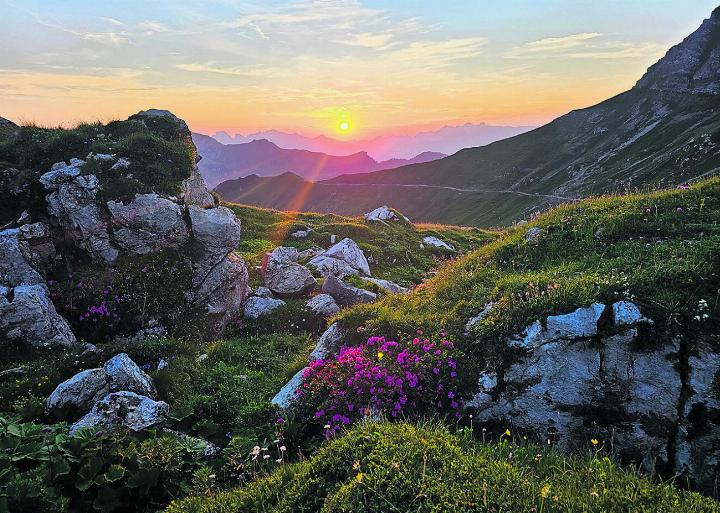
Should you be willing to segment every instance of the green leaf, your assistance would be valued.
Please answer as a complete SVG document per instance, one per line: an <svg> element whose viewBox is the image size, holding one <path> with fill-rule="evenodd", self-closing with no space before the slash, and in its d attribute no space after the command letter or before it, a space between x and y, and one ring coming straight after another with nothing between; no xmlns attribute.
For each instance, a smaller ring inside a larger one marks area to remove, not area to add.
<svg viewBox="0 0 720 513"><path fill-rule="evenodd" d="M70 464L65 458L59 457L55 457L50 460L50 467L51 475L55 478L66 475L70 472L71 468Z"/></svg>
<svg viewBox="0 0 720 513"><path fill-rule="evenodd" d="M88 459L80 468L78 472L78 479L76 482L76 488L81 491L86 491L94 484L95 478L102 469L105 463L104 459L97 456L93 456Z"/></svg>
<svg viewBox="0 0 720 513"><path fill-rule="evenodd" d="M125 473L125 468L118 464L112 464L104 474L106 482L114 482L118 481L124 477Z"/></svg>

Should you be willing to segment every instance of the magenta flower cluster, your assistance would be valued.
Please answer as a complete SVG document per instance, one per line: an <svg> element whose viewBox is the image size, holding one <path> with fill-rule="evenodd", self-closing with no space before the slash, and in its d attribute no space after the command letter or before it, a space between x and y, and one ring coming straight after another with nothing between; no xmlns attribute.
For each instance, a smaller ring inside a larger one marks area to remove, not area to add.
<svg viewBox="0 0 720 513"><path fill-rule="evenodd" d="M417 338L401 343L374 336L358 347L343 347L333 359L313 361L305 371L302 383L298 390L299 402L307 408L314 419L324 424L328 435L333 434L343 427L366 416L382 414L390 418L406 417L422 415L431 411L458 417L462 405L458 388L457 351L450 341L443 339L439 342Z"/></svg>

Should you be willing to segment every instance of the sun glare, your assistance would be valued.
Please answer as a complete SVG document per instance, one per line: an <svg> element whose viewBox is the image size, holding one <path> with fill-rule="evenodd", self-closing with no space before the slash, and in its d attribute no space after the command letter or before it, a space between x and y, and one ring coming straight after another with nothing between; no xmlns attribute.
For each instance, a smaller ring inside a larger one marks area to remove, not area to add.
<svg viewBox="0 0 720 513"><path fill-rule="evenodd" d="M346 132L348 131L350 127L348 122L344 121L340 123L339 128L342 132Z"/></svg>

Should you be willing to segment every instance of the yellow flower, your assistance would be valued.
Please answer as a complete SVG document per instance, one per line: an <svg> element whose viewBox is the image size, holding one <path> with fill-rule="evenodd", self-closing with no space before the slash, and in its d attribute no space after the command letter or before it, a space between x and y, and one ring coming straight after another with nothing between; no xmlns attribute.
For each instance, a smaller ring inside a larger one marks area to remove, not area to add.
<svg viewBox="0 0 720 513"><path fill-rule="evenodd" d="M598 445L600 443L598 439L593 438L594 439L591 439L592 446L593 445Z"/></svg>
<svg viewBox="0 0 720 513"><path fill-rule="evenodd" d="M356 481L361 482L364 474L361 472L359 472L356 476Z"/></svg>
<svg viewBox="0 0 720 513"><path fill-rule="evenodd" d="M379 360L381 360L383 358L384 354L383 352L378 352L378 354L377 355Z"/></svg>
<svg viewBox="0 0 720 513"><path fill-rule="evenodd" d="M511 435L511 431L508 429L506 429L504 433L504 435L510 437Z"/></svg>
<svg viewBox="0 0 720 513"><path fill-rule="evenodd" d="M549 498L551 488L549 484L546 484L541 488L540 495L545 500L548 496Z"/></svg>

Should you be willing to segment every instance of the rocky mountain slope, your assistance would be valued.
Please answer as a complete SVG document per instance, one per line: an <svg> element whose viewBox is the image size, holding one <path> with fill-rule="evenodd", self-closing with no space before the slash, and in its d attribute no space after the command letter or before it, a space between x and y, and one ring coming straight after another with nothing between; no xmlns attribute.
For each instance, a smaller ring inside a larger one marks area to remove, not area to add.
<svg viewBox="0 0 720 513"><path fill-rule="evenodd" d="M408 164L426 162L444 157L444 153L424 152L409 159L396 159L380 162L373 159L364 151L345 156L334 156L323 153L294 149L285 149L265 139L256 140L241 144L223 145L211 137L200 134L192 134L193 140L202 159L199 163L199 168L208 185L212 187L224 181L249 175L272 176L291 171L310 181L324 180L343 174L381 170Z"/></svg>
<svg viewBox="0 0 720 513"><path fill-rule="evenodd" d="M571 112L538 129L479 148L469 148L437 161L373 173L339 177L315 186L306 186L305 210L354 214L375 207L373 201L390 204L418 220L485 226L502 225L559 202L590 195L647 187L674 185L717 172L720 164L720 10L715 10L700 28L671 50L640 79L632 89L592 107ZM282 206L283 201L275 197L271 185L254 191L229 185L221 189L226 199L271 207ZM287 194L283 187L277 187L278 194Z"/></svg>

